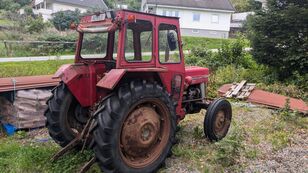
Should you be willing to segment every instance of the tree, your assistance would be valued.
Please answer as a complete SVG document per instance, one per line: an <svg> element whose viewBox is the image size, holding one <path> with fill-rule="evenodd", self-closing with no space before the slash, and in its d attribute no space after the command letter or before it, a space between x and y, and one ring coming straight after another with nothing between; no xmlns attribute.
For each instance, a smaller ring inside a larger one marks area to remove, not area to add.
<svg viewBox="0 0 308 173"><path fill-rule="evenodd" d="M29 5L31 1L32 0L0 0L0 9L3 9L9 11L15 11L26 5Z"/></svg>
<svg viewBox="0 0 308 173"><path fill-rule="evenodd" d="M256 11L255 15L249 17L247 24L248 28L248 36L251 42L253 50L252 52L255 59L261 63L266 64L276 70L281 80L290 79L292 75L303 75L307 74L308 70L308 4L307 0L268 0L268 5L267 9Z"/></svg>
<svg viewBox="0 0 308 173"><path fill-rule="evenodd" d="M60 31L64 31L68 29L69 29L70 25L72 22L77 23L79 23L80 18L81 14L79 10L71 11L67 10L69 11L62 11L58 12L53 15L53 19L51 19L52 24L54 25L56 29Z"/></svg>
<svg viewBox="0 0 308 173"><path fill-rule="evenodd" d="M236 12L245 12L261 9L262 5L262 3L254 0L231 0L232 4L236 10Z"/></svg>

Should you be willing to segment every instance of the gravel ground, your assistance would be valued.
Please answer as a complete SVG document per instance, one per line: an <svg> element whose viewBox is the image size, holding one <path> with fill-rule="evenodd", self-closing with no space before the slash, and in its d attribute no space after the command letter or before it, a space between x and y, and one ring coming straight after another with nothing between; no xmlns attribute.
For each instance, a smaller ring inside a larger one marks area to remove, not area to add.
<svg viewBox="0 0 308 173"><path fill-rule="evenodd" d="M248 167L244 172L265 172L272 173L276 172L283 173L308 173L308 136L307 131L300 131L293 137L292 141L293 143L292 145L281 150L275 153L269 153L264 159L260 160L252 161Z"/></svg>

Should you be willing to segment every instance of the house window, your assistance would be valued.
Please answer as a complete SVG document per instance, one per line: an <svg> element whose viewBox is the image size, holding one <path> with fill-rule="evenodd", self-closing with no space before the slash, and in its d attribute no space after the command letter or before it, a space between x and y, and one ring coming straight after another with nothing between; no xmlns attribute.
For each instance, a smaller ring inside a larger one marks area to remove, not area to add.
<svg viewBox="0 0 308 173"><path fill-rule="evenodd" d="M168 16L173 16L173 11L168 11Z"/></svg>
<svg viewBox="0 0 308 173"><path fill-rule="evenodd" d="M219 23L219 15L215 14L212 14L211 22L214 23Z"/></svg>
<svg viewBox="0 0 308 173"><path fill-rule="evenodd" d="M199 33L199 30L198 29L194 29L193 28L192 33Z"/></svg>
<svg viewBox="0 0 308 173"><path fill-rule="evenodd" d="M199 22L200 20L200 13L193 13L193 21L195 22Z"/></svg>
<svg viewBox="0 0 308 173"><path fill-rule="evenodd" d="M175 17L179 17L179 11L175 11Z"/></svg>
<svg viewBox="0 0 308 173"><path fill-rule="evenodd" d="M163 10L163 14L161 15L166 16L167 16L167 11L165 10Z"/></svg>

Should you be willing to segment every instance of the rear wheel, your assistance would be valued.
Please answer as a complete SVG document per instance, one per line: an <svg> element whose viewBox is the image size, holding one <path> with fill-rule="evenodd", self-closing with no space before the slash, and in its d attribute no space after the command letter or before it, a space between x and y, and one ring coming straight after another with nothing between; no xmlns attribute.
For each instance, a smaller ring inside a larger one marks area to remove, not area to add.
<svg viewBox="0 0 308 173"><path fill-rule="evenodd" d="M224 138L227 134L231 123L232 115L232 111L231 104L226 100L221 98L214 101L210 104L207 110L206 115L204 121L204 132L207 138L212 141L218 141Z"/></svg>
<svg viewBox="0 0 308 173"><path fill-rule="evenodd" d="M134 82L129 85L121 87L115 94L103 102L104 109L98 115L97 124L93 131L94 141L93 148L98 160L99 165L104 172L125 172L143 173L154 172L159 169L164 162L170 151L174 140L176 127L176 118L174 106L166 91L162 87L157 84L153 84L144 82Z"/></svg>
<svg viewBox="0 0 308 173"><path fill-rule="evenodd" d="M51 98L47 101L48 107L46 111L45 110L45 115L47 119L46 126L48 128L50 136L54 139L54 141L62 147L64 147L69 143L75 138L77 134L81 132L89 117L88 111L86 108L82 108L78 102L62 82L57 88L53 90L53 94Z"/></svg>

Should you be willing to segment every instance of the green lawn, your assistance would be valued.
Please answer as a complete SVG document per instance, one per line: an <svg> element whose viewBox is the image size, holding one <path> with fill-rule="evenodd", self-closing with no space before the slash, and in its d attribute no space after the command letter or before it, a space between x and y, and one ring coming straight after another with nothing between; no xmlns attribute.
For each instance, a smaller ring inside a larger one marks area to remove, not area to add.
<svg viewBox="0 0 308 173"><path fill-rule="evenodd" d="M183 39L184 46L184 50L190 50L194 47L199 46L205 47L209 49L216 49L221 48L222 44L226 42L230 42L236 40L234 39L219 39L213 38L195 37L190 37L184 36ZM245 43L246 47L249 47L249 41L247 40L245 40Z"/></svg>
<svg viewBox="0 0 308 173"><path fill-rule="evenodd" d="M56 60L52 61L45 61L25 62L16 62L4 63L0 63L0 78L5 77L27 76L38 75L43 75L54 74L61 65L66 64L73 63L73 60Z"/></svg>

